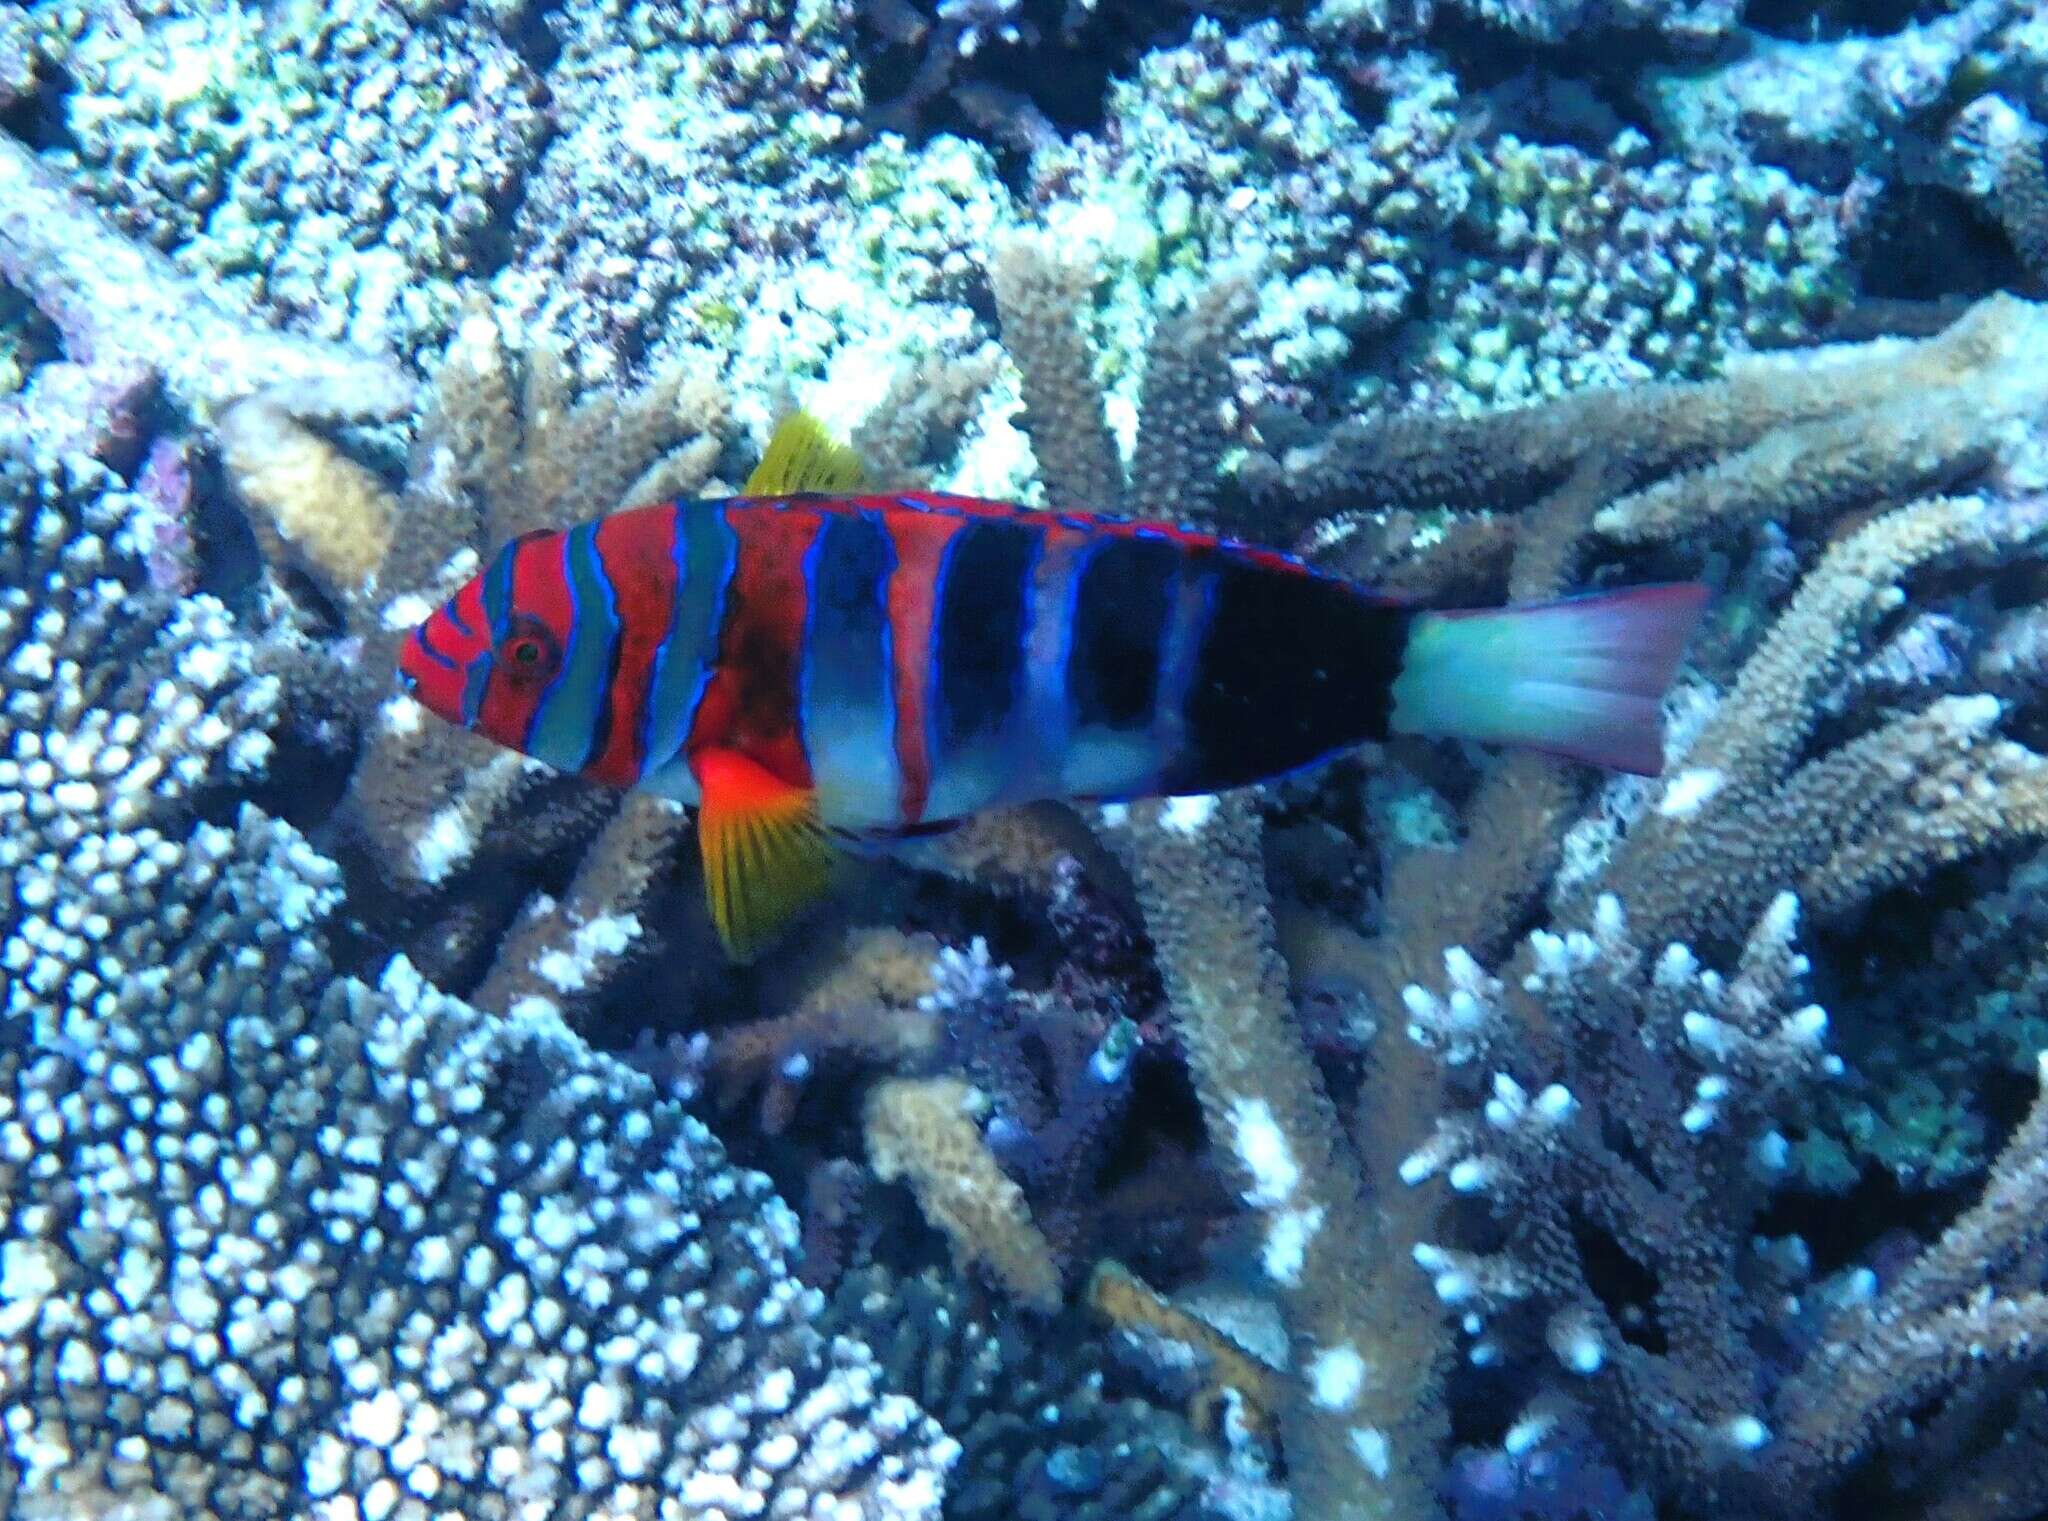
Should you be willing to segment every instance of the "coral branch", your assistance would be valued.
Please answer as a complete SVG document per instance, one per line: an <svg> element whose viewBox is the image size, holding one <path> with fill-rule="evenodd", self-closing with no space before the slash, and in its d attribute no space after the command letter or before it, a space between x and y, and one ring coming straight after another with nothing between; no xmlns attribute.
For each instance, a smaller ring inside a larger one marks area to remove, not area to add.
<svg viewBox="0 0 2048 1521"><path fill-rule="evenodd" d="M1122 503L1124 480L1119 453L1105 421L1100 390L1093 380L1093 359L1078 319L1093 280L1092 268L1061 255L1045 234L1020 233L995 248L988 271L1002 319L1005 344L1021 371L1030 432L1051 507L1114 513Z"/></svg>
<svg viewBox="0 0 2048 1521"><path fill-rule="evenodd" d="M2041 1259L2040 1221L2048 1211L2048 1052L2039 1061L2040 1093L1994 1165L1983 1195L1887 1289L1862 1296L1829 1326L1817 1354L1779 1394L1783 1440L1773 1450L1771 1477L1801 1492L1845 1469L1905 1413L1997 1368L2037 1369L2048 1362L2048 1274Z"/></svg>
<svg viewBox="0 0 2048 1521"><path fill-rule="evenodd" d="M122 359L160 372L178 403L204 419L232 400L261 391L285 389L301 416L386 418L402 415L413 403L413 384L398 364L338 345L283 334L228 306L161 256L122 237L86 202L63 187L26 147L0 133L0 275L25 293L61 331L72 357L82 363Z"/></svg>
<svg viewBox="0 0 2048 1521"><path fill-rule="evenodd" d="M1172 1012L1210 1129L1244 1200L1264 1218L1263 1266L1282 1298L1298 1367L1342 1367L1344 1376L1313 1383L1280 1404L1279 1424L1299 1503L1319 1518L1426 1517L1444 1428L1436 1387L1441 1371L1426 1295L1386 1250L1383 1227L1358 1195L1359 1166L1293 1022L1284 968L1275 953L1256 814L1245 796L1134 806L1113 837L1128 856L1156 946Z"/></svg>
<svg viewBox="0 0 2048 1521"><path fill-rule="evenodd" d="M865 1104L864 1126L870 1165L882 1180L907 1179L927 1218L945 1230L960 1266L984 1263L1018 1301L1048 1313L1061 1305L1060 1275L1049 1244L1033 1222L1021 1189L1005 1175L989 1150L974 1117L985 1110L987 1099L962 1078L889 1078L872 1089Z"/></svg>

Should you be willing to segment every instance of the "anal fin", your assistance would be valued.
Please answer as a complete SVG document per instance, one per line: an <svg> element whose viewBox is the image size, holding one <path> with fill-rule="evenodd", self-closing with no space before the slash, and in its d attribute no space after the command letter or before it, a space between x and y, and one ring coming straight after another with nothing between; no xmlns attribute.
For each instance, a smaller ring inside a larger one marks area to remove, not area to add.
<svg viewBox="0 0 2048 1521"><path fill-rule="evenodd" d="M829 881L833 864L832 844L817 817L814 793L776 776L738 751L715 749L701 752L691 760L702 796L698 820L698 836L711 917L725 947L736 960L750 960L783 923L823 892Z"/></svg>

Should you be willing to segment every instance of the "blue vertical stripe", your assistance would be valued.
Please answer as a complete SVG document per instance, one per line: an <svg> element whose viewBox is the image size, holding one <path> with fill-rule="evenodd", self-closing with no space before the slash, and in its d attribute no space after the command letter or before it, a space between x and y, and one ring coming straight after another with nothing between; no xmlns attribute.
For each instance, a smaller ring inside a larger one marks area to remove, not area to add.
<svg viewBox="0 0 2048 1521"><path fill-rule="evenodd" d="M1079 574L1094 541L1076 538L1056 529L1049 529L1031 575L1021 718L1015 738L1022 756L1015 794L1017 800L1058 796L1061 764L1071 727L1066 678L1071 637L1073 597Z"/></svg>
<svg viewBox="0 0 2048 1521"><path fill-rule="evenodd" d="M879 513L828 513L806 559L808 604L799 692L802 733L824 816L841 827L884 828L900 822L901 774L896 751L891 642L886 597L898 555Z"/></svg>
<svg viewBox="0 0 2048 1521"><path fill-rule="evenodd" d="M644 772L652 773L675 759L686 745L697 708L715 667L727 593L737 563L737 538L725 517L725 500L678 503L674 508L675 603L668 632L657 651L645 715Z"/></svg>
<svg viewBox="0 0 2048 1521"><path fill-rule="evenodd" d="M481 594L482 603L489 623L489 634L493 645L504 640L510 632L515 562L527 540L516 539L502 547L485 573Z"/></svg>
<svg viewBox="0 0 2048 1521"><path fill-rule="evenodd" d="M1214 613L1217 577L1207 554L1183 554L1180 580L1162 647L1158 682L1154 700L1154 734L1162 768L1170 768L1185 748L1187 699L1198 669L1201 646Z"/></svg>
<svg viewBox="0 0 2048 1521"><path fill-rule="evenodd" d="M579 771L603 744L619 629L615 596L595 546L596 523L585 523L561 535L562 573L570 593L572 610L568 638L559 669L542 694L533 717L525 750L564 771Z"/></svg>

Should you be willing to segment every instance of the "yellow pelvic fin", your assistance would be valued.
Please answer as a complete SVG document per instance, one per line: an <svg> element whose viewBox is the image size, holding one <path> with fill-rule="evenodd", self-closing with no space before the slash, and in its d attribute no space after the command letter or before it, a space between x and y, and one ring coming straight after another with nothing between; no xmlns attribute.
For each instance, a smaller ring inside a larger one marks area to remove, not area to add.
<svg viewBox="0 0 2048 1521"><path fill-rule="evenodd" d="M787 414L779 423L763 455L741 490L747 496L777 496L809 492L830 493L858 491L866 482L864 465L857 451L833 438L824 425L806 411L798 410Z"/></svg>
<svg viewBox="0 0 2048 1521"><path fill-rule="evenodd" d="M814 793L778 778L749 757L732 750L708 750L692 759L702 798L697 828L711 918L730 956L749 961L780 926L822 892L829 880L833 864L832 846L817 818Z"/></svg>

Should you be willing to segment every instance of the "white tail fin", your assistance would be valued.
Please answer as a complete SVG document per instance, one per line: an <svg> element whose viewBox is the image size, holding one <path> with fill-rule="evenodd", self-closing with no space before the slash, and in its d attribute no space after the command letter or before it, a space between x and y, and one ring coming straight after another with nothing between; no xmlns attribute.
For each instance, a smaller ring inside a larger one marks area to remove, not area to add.
<svg viewBox="0 0 2048 1521"><path fill-rule="evenodd" d="M1417 614L1393 691L1393 731L1528 747L1620 770L1652 775L1662 771L1661 703L1709 594L1700 582L1641 586L1547 603L1498 609Z"/></svg>

